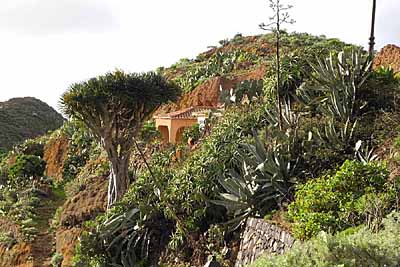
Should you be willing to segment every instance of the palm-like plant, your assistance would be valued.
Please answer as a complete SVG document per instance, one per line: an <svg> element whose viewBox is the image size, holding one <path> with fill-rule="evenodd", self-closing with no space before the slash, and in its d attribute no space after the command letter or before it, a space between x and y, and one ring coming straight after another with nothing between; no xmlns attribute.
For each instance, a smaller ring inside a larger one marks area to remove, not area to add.
<svg viewBox="0 0 400 267"><path fill-rule="evenodd" d="M128 169L129 160L134 142L144 122L148 120L156 109L163 103L176 99L178 91L175 85L167 81L164 77L152 72L139 74L129 74L118 70L89 80L81 83L74 84L62 95L61 104L64 113L85 123L92 133L101 143L107 154L111 164L109 182L108 201L109 207L123 196L129 186Z"/></svg>

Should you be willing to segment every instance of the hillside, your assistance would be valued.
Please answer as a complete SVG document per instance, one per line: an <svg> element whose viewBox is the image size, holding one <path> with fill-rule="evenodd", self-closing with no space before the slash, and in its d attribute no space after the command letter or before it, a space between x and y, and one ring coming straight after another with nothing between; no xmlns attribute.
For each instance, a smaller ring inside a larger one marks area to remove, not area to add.
<svg viewBox="0 0 400 267"><path fill-rule="evenodd" d="M200 54L193 59L183 58L168 68L160 67L157 71L178 84L183 89L183 95L177 102L160 108L156 113L167 113L194 106L216 106L219 100L219 89L228 90L234 87L242 81L252 79L259 80L273 75L275 58L274 38L272 34L252 36L243 36L237 33L233 38L221 40L217 46L211 46L209 50ZM354 45L344 43L338 39L321 36L315 36L305 33L284 33L281 38L282 70L282 78L286 88L294 84L299 84L308 75L309 69L303 69L299 66L307 66L307 61L314 61L318 57L327 55L331 52L354 48ZM264 87L272 86L269 82Z"/></svg>
<svg viewBox="0 0 400 267"><path fill-rule="evenodd" d="M221 111L222 116L211 117L204 132L195 127L185 130L185 136L196 137L193 147L185 141L175 145L163 143L153 121L146 122L139 135L129 162L130 188L121 201L107 212L107 189L110 165L105 151L81 121L70 120L51 133L25 143L26 149L13 151L0 160L0 266L52 266L73 267L124 266L203 267L212 254L224 267L243 266L265 252L284 253L285 241L295 242L293 252L287 256L292 261L324 258L342 263L342 259L350 266L376 266L358 262L371 254L389 266L397 259L398 235L387 239L390 233L400 233L400 222L387 214L399 210L400 130L399 96L400 80L393 72L379 66L392 65L394 57L384 49L377 57L374 69L359 67L369 60L365 51L355 54L351 51L355 46L333 39L301 33L284 33L282 40L282 96L284 122L282 128L278 128L278 115L275 100L274 45L272 35L248 36L236 35L192 59L182 59L174 65L156 70L181 87L183 93L177 102L164 105L156 111L160 114L195 106L218 106L222 91L236 91L246 80L249 87L262 85L262 94L229 104ZM247 231L245 219L256 217L272 236L256 238L260 232ZM333 68L320 74L314 64L317 57ZM305 258L301 247L303 240L306 248L314 248ZM269 259L262 257L256 266L268 266ZM333 235L317 240L321 231L328 232ZM333 248L335 253L329 254L325 246ZM348 59L339 63L338 54ZM291 264L287 266L310 266L305 264ZM356 84L356 92L347 90ZM340 252L340 244L345 244L344 252ZM324 61L330 53L332 62ZM286 259L279 258L276 267ZM380 239L369 244L376 235ZM382 57L387 64L379 63ZM326 245L324 239L333 241ZM339 82L337 75L344 75ZM345 67L349 72L340 72ZM29 109L24 114L35 112ZM22 100L36 102L30 98Z"/></svg>
<svg viewBox="0 0 400 267"><path fill-rule="evenodd" d="M51 107L45 103L37 99L30 97L26 97L24 98L14 98L4 102L0 102L0 151L10 150L15 145L22 142L27 139L42 135L61 126L64 120L62 116Z"/></svg>

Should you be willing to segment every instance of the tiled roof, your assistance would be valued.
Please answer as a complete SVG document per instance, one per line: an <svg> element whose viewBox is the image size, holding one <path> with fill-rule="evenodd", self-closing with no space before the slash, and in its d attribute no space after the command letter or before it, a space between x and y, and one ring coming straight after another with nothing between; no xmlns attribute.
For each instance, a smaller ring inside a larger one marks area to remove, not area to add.
<svg viewBox="0 0 400 267"><path fill-rule="evenodd" d="M199 113L213 111L217 109L214 107L208 106L199 106L197 107L192 107L185 109L180 110L175 112L172 112L167 114L155 116L154 118L171 119L196 119L197 117L195 113Z"/></svg>

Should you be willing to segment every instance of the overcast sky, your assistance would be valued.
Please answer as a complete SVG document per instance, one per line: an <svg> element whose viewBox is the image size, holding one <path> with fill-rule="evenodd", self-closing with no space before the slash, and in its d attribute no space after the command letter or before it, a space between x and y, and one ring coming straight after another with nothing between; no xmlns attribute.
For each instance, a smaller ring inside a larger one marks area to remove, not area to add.
<svg viewBox="0 0 400 267"><path fill-rule="evenodd" d="M219 40L232 37L237 33L248 35L263 33L257 26L262 22L266 22L270 14L267 0L204 0L200 1L188 0L145 0L141 1L115 0L0 0L0 33L2 37L0 44L0 102L13 97L34 96L57 108L58 99L71 83L78 82L117 68L132 72L150 71L159 66L168 66L184 57L192 58L212 45L217 45ZM291 0L286 2L295 6L290 12L296 23L289 30L336 37L348 42L367 46L369 36L372 0ZM389 43L400 45L400 0L377 0L378 4L376 33L378 49Z"/></svg>

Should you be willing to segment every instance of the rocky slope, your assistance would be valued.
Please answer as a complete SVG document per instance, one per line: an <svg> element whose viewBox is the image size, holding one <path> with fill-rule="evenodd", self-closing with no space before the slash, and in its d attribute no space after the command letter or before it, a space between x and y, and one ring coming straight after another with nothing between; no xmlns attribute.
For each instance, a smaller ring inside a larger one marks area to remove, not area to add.
<svg viewBox="0 0 400 267"><path fill-rule="evenodd" d="M14 98L4 102L0 102L0 151L10 150L15 145L27 139L42 135L51 130L55 130L61 126L64 120L62 116L51 107L45 103L37 99L30 97L23 98Z"/></svg>

